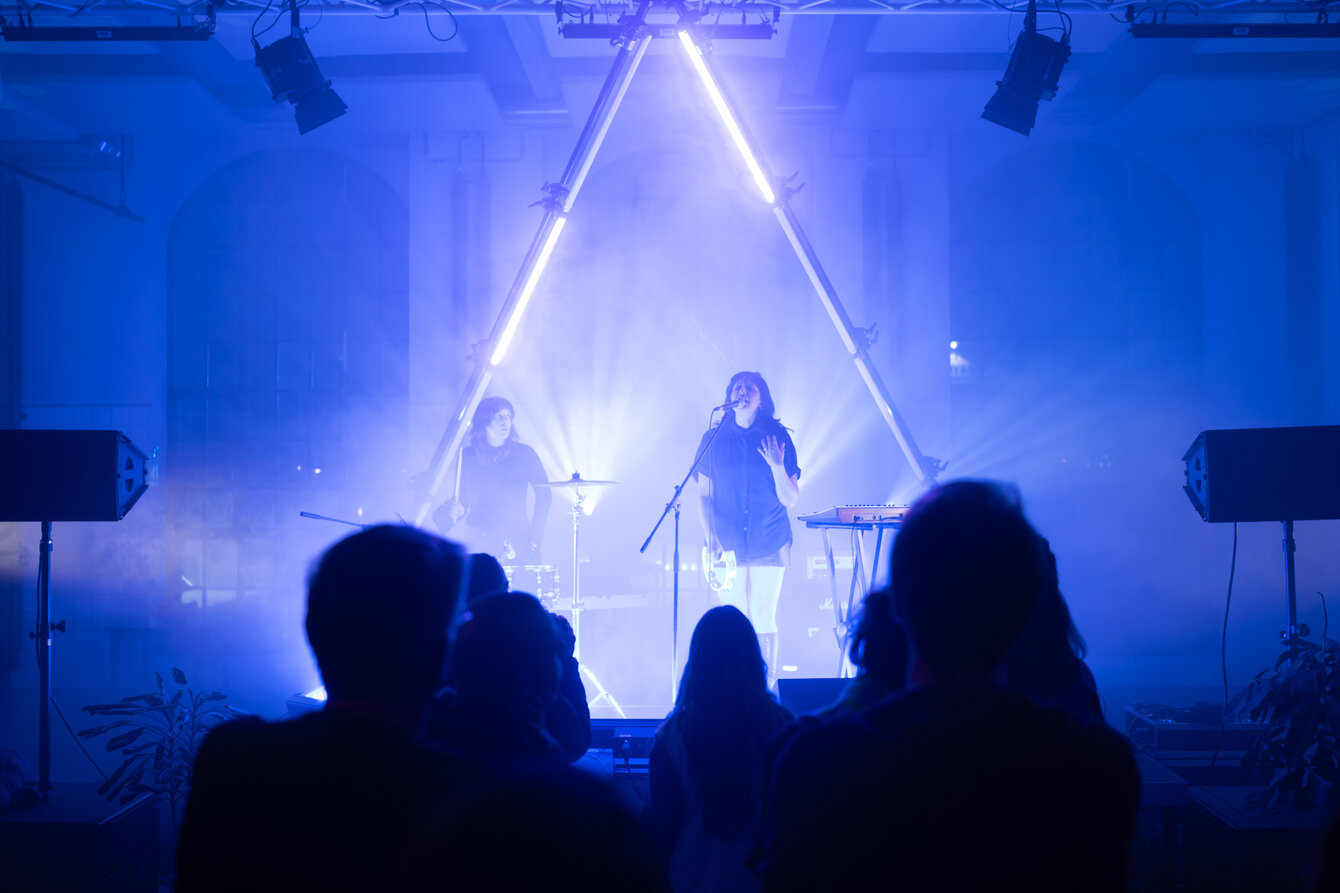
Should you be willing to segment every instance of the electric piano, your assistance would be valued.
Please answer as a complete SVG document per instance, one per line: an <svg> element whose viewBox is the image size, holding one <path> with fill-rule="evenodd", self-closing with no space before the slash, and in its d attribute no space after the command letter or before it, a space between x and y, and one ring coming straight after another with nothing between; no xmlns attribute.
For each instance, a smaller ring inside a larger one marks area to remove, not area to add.
<svg viewBox="0 0 1340 893"><path fill-rule="evenodd" d="M834 628L839 654L838 676L851 676L853 671L846 652L847 638L855 610L873 582L873 574L867 573L867 567L878 570L884 549L885 531L899 529L910 507L893 505L846 505L833 507L829 510L796 516L810 529L817 529L822 532L830 579L830 584L836 624ZM836 568L830 534L833 529L851 531L852 575L845 604L839 597ZM872 565L865 560L864 533L875 530L877 536Z"/></svg>
<svg viewBox="0 0 1340 893"><path fill-rule="evenodd" d="M910 507L891 505L848 505L834 507L826 511L797 516L797 520L804 522L808 528L851 528L861 526L871 529L877 527L899 528Z"/></svg>

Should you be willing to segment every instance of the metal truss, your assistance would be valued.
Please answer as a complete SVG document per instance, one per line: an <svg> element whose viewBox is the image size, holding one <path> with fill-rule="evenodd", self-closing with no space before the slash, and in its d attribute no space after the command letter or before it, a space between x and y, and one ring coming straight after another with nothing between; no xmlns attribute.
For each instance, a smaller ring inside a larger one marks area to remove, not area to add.
<svg viewBox="0 0 1340 893"><path fill-rule="evenodd" d="M455 16L554 16L558 22L594 21L613 22L634 13L637 4L631 0L621 2L568 0L385 0L307 0L301 8L314 13L389 16L401 11ZM1022 12L1027 3L1008 0L786 0L728 3L711 0L684 0L678 7L707 22L716 16L730 17L730 21L772 22L781 16L811 15L972 14ZM1044 6L1074 14L1090 13L1109 14L1123 19L1164 20L1170 15L1224 16L1310 14L1325 22L1332 3L1340 10L1340 0L1207 0L1192 3L1180 0L1056 0ZM21 13L89 16L166 15L205 18L230 15L254 15L262 9L282 7L282 3L268 3L264 0L199 0L190 3L170 0L24 0L10 8ZM679 17L667 1L661 8L668 16Z"/></svg>

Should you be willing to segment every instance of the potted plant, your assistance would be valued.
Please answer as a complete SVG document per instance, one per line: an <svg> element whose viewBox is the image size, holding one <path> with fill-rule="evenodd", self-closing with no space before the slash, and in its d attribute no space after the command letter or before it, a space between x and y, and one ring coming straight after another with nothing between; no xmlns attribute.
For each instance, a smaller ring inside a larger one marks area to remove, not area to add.
<svg viewBox="0 0 1340 893"><path fill-rule="evenodd" d="M1336 783L1340 751L1340 665L1336 643L1324 639L1322 646L1297 637L1289 643L1273 668L1263 671L1229 703L1225 721L1258 723L1262 728L1243 756L1242 766L1256 773L1256 785L1192 787L1182 835L1187 891L1236 889L1309 890L1325 825L1331 814L1327 807Z"/></svg>
<svg viewBox="0 0 1340 893"><path fill-rule="evenodd" d="M1295 637L1277 660L1273 671L1263 671L1230 703L1230 711L1266 726L1244 757L1243 766L1258 770L1267 788L1249 799L1249 806L1276 813L1286 806L1306 809L1328 806L1340 775L1340 659L1335 641L1325 640L1323 646Z"/></svg>
<svg viewBox="0 0 1340 893"><path fill-rule="evenodd" d="M172 686L166 686L161 673L155 673L156 691L126 697L115 703L83 706L82 710L92 716L113 718L112 722L80 731L79 736L88 740L110 734L104 748L110 752L120 752L124 760L99 787L97 793L123 803L148 792L158 805L166 805L170 816L170 840L164 842L166 852L170 853L178 831L194 758L207 733L220 723L244 713L222 703L227 696L216 691L196 691L191 688L184 673L174 666L171 670Z"/></svg>

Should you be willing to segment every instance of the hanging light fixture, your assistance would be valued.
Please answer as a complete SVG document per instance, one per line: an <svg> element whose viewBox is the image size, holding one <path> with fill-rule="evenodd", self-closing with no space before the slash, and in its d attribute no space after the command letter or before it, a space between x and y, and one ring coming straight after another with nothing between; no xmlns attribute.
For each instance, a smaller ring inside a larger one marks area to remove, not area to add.
<svg viewBox="0 0 1340 893"><path fill-rule="evenodd" d="M288 101L295 106L295 116L300 134L304 134L344 114L348 107L331 88L331 82L323 77L305 38L299 23L299 13L296 0L288 0L291 25L290 36L284 37L263 48L253 39L255 63L261 70L276 102Z"/></svg>

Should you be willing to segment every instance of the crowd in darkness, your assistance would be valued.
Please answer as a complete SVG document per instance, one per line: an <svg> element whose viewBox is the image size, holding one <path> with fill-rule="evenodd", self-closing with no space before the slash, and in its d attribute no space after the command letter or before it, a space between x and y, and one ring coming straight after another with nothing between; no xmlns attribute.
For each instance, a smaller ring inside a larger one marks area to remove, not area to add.
<svg viewBox="0 0 1340 893"><path fill-rule="evenodd" d="M634 803L628 789L572 765L591 743L590 722L569 629L528 594L509 592L497 564L414 527L375 526L335 544L319 559L309 581L306 630L329 696L325 709L283 722L243 719L214 730L199 752L178 848L179 890L405 890L409 889L763 891L1126 889L1140 784L1130 745L1105 724L1079 639L1059 589L1054 555L1025 517L1014 490L989 482L959 481L933 489L910 511L894 545L888 588L870 593L850 647L859 672L835 705L797 720L770 692L763 655L750 620L730 605L708 610L694 631L674 710L654 736L647 803Z"/></svg>

